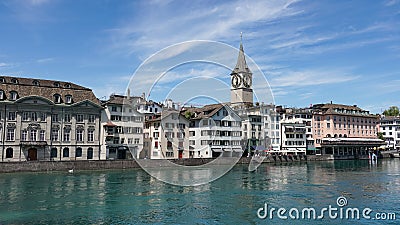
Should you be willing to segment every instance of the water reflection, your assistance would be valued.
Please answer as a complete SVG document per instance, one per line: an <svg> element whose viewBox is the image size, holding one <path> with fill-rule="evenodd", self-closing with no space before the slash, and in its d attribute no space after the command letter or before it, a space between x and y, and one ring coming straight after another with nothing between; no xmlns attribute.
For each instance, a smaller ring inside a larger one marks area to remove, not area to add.
<svg viewBox="0 0 400 225"><path fill-rule="evenodd" d="M343 195L347 197L350 206L369 207L377 210L396 211L400 200L400 160L385 160L373 165L365 161L355 161L267 164L263 164L254 172L249 172L246 165L239 165L220 179L204 185L192 187L183 187L166 184L150 176L141 170L101 171L79 172L72 174L58 172L48 173L34 173L0 174L0 223L85 224L115 224L119 223L142 224L162 223L171 224L207 224L211 223L232 224L259 224L266 223L256 217L256 210L265 203L277 207L324 207L330 204L334 206L337 197ZM180 177L169 170L176 179ZM190 179L202 179L194 176Z"/></svg>

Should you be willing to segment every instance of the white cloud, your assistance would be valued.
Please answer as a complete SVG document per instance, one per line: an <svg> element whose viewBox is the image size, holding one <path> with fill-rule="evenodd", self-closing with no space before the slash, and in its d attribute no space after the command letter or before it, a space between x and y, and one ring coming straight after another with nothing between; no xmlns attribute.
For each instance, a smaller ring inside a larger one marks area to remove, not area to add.
<svg viewBox="0 0 400 225"><path fill-rule="evenodd" d="M271 87L303 86L307 86L318 85L340 83L347 82L360 78L357 76L338 71L333 71L327 72L323 70L320 71L316 70L309 70L307 71L290 71L282 72L282 74L276 77L272 77L271 82Z"/></svg>
<svg viewBox="0 0 400 225"><path fill-rule="evenodd" d="M153 51L169 45L183 41L198 39L208 40L239 39L239 33L246 30L241 30L241 27L256 25L254 23L264 23L286 17L297 15L303 11L297 10L292 5L298 1L292 0L258 1L247 1L239 0L239 1L220 4L207 7L196 7L194 6L183 11L178 9L172 10L172 8L177 6L172 3L165 6L158 6L158 14L152 14L151 18L136 18L132 23L124 24L121 27L109 30L112 37L114 50L121 50L129 54L136 52L139 47L148 49ZM144 6L142 13L144 15L154 11L154 5L151 7ZM249 31L250 36L256 36L255 32ZM164 13L169 10L169 13Z"/></svg>
<svg viewBox="0 0 400 225"><path fill-rule="evenodd" d="M44 58L36 60L37 63L44 63L49 62L54 60L54 58Z"/></svg>
<svg viewBox="0 0 400 225"><path fill-rule="evenodd" d="M0 67L5 67L10 66L10 64L2 62L0 62Z"/></svg>

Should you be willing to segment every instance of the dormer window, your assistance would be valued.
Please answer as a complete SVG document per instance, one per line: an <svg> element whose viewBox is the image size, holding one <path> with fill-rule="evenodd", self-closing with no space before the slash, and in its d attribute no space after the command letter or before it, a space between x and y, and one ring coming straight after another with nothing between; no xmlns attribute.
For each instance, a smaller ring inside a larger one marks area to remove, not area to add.
<svg viewBox="0 0 400 225"><path fill-rule="evenodd" d="M11 81L11 83L16 84L18 84L18 80L16 78L12 78Z"/></svg>
<svg viewBox="0 0 400 225"><path fill-rule="evenodd" d="M4 77L0 77L0 83L5 83L5 81Z"/></svg>
<svg viewBox="0 0 400 225"><path fill-rule="evenodd" d="M40 82L39 84L39 81L35 80L31 83L35 86L39 86Z"/></svg>
<svg viewBox="0 0 400 225"><path fill-rule="evenodd" d="M70 95L66 95L66 102L67 104L71 104L72 102L72 96Z"/></svg>
<svg viewBox="0 0 400 225"><path fill-rule="evenodd" d="M16 91L11 91L10 94L10 100L17 100L18 94Z"/></svg>
<svg viewBox="0 0 400 225"><path fill-rule="evenodd" d="M65 88L71 88L71 84L69 83L67 83L63 86L65 86Z"/></svg>
<svg viewBox="0 0 400 225"><path fill-rule="evenodd" d="M57 94L55 94L54 97L54 101L56 104L61 103L61 95Z"/></svg>
<svg viewBox="0 0 400 225"><path fill-rule="evenodd" d="M58 82L54 82L54 87L60 87L60 83Z"/></svg>

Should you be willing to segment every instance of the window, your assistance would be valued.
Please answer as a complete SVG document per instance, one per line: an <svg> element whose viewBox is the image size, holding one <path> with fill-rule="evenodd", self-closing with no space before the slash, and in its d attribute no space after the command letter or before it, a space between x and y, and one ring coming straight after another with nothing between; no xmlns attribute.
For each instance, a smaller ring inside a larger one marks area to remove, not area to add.
<svg viewBox="0 0 400 225"><path fill-rule="evenodd" d="M69 157L69 148L64 148L63 151L63 157Z"/></svg>
<svg viewBox="0 0 400 225"><path fill-rule="evenodd" d="M27 139L27 132L28 134L27 130L22 130L21 139L21 141L26 141Z"/></svg>
<svg viewBox="0 0 400 225"><path fill-rule="evenodd" d="M117 112L117 107L116 106L112 106L111 109L112 112Z"/></svg>
<svg viewBox="0 0 400 225"><path fill-rule="evenodd" d="M58 122L59 121L58 116L58 114L53 114L52 117L52 122Z"/></svg>
<svg viewBox="0 0 400 225"><path fill-rule="evenodd" d="M54 87L60 87L60 83L58 82L54 82Z"/></svg>
<svg viewBox="0 0 400 225"><path fill-rule="evenodd" d="M155 141L155 143L154 147L157 148L158 148L158 141Z"/></svg>
<svg viewBox="0 0 400 225"><path fill-rule="evenodd" d="M31 115L31 121L37 121L38 120L37 115L37 113L36 112L32 112Z"/></svg>
<svg viewBox="0 0 400 225"><path fill-rule="evenodd" d="M72 96L70 95L66 95L66 102L67 104L71 104L72 102Z"/></svg>
<svg viewBox="0 0 400 225"><path fill-rule="evenodd" d="M88 122L90 123L94 123L95 121L95 115L89 115Z"/></svg>
<svg viewBox="0 0 400 225"><path fill-rule="evenodd" d="M134 144L139 144L140 143L140 139L139 138L135 138L134 140Z"/></svg>
<svg viewBox="0 0 400 225"><path fill-rule="evenodd" d="M128 144L132 144L133 143L133 139L132 138L128 138Z"/></svg>
<svg viewBox="0 0 400 225"><path fill-rule="evenodd" d="M13 149L11 148L7 148L6 151L6 158L13 158Z"/></svg>
<svg viewBox="0 0 400 225"><path fill-rule="evenodd" d="M22 115L22 121L28 121L29 119L29 113L27 112L23 112Z"/></svg>
<svg viewBox="0 0 400 225"><path fill-rule="evenodd" d="M69 142L70 140L70 134L71 130L69 129L64 129L64 142Z"/></svg>
<svg viewBox="0 0 400 225"><path fill-rule="evenodd" d="M71 114L65 114L64 117L64 122L68 122L67 123L71 122Z"/></svg>
<svg viewBox="0 0 400 225"><path fill-rule="evenodd" d="M56 158L57 156L57 148L52 148L50 153L50 157L52 158Z"/></svg>
<svg viewBox="0 0 400 225"><path fill-rule="evenodd" d="M8 115L8 120L12 121L16 120L16 112L9 112Z"/></svg>
<svg viewBox="0 0 400 225"><path fill-rule="evenodd" d="M15 129L13 128L8 128L7 131L7 141L14 141L15 137Z"/></svg>
<svg viewBox="0 0 400 225"><path fill-rule="evenodd" d="M4 97L4 91L2 90L0 90L0 100L4 100L5 95Z"/></svg>
<svg viewBox="0 0 400 225"><path fill-rule="evenodd" d="M37 139L37 130L31 130L30 133L30 141L36 141Z"/></svg>
<svg viewBox="0 0 400 225"><path fill-rule="evenodd" d="M83 130L82 129L78 129L76 132L76 141L79 142L83 142Z"/></svg>
<svg viewBox="0 0 400 225"><path fill-rule="evenodd" d="M84 117L83 114L77 114L76 117L77 122L83 122L84 121Z"/></svg>
<svg viewBox="0 0 400 225"><path fill-rule="evenodd" d="M54 102L57 103L61 103L61 95L57 94L55 94L54 97Z"/></svg>
<svg viewBox="0 0 400 225"><path fill-rule="evenodd" d="M33 80L32 84L35 86L39 86L40 84L38 80Z"/></svg>
<svg viewBox="0 0 400 225"><path fill-rule="evenodd" d="M18 84L18 80L16 78L12 78L11 81L11 83L16 84Z"/></svg>
<svg viewBox="0 0 400 225"><path fill-rule="evenodd" d="M93 148L88 148L87 153L87 159L93 159Z"/></svg>
<svg viewBox="0 0 400 225"><path fill-rule="evenodd" d="M45 130L40 130L39 135L40 142L41 141L45 141Z"/></svg>
<svg viewBox="0 0 400 225"><path fill-rule="evenodd" d="M135 127L135 133L138 134L142 133L142 128L140 127Z"/></svg>
<svg viewBox="0 0 400 225"><path fill-rule="evenodd" d="M82 157L82 149L83 148L79 147L76 149L75 156L76 157Z"/></svg>
<svg viewBox="0 0 400 225"><path fill-rule="evenodd" d="M0 77L0 83L5 83L5 79L2 77Z"/></svg>
<svg viewBox="0 0 400 225"><path fill-rule="evenodd" d="M46 116L47 118L46 113L41 113L41 120L42 122L46 121Z"/></svg>
<svg viewBox="0 0 400 225"><path fill-rule="evenodd" d="M58 141L59 139L59 134L57 133L59 133L58 129L52 129L52 141Z"/></svg>
<svg viewBox="0 0 400 225"><path fill-rule="evenodd" d="M65 88L71 88L71 84L69 83L67 83L63 86L65 86Z"/></svg>
<svg viewBox="0 0 400 225"><path fill-rule="evenodd" d="M88 130L88 142L93 142L94 140L94 130Z"/></svg>

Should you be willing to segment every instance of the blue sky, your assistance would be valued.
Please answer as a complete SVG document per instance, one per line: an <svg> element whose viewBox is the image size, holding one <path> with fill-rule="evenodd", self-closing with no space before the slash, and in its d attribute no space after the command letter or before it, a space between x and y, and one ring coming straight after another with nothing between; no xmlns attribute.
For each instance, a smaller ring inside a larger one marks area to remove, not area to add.
<svg viewBox="0 0 400 225"><path fill-rule="evenodd" d="M289 1L170 1L166 0L134 1L88 0L84 1L40 0L0 0L0 74L7 75L71 81L92 88L99 98L115 93L124 93L132 75L145 59L164 48L180 42L194 40L210 40L238 47L242 31L245 52L261 69L272 88L276 104L299 107L332 101L338 103L357 105L376 113L392 105L400 105L400 0L372 1ZM188 78L192 74L198 77L205 76L229 84L229 69L211 65L201 65L197 63L191 67L187 65L170 72L166 81L160 81L159 86L168 89ZM229 89L214 94L222 101L230 101ZM227 56L232 62L226 66L234 66L237 55ZM219 87L207 85L203 87L191 84L209 91ZM165 96L155 94L150 96L159 102ZM139 95L141 90L134 88L133 93ZM259 99L266 102L270 99Z"/></svg>

